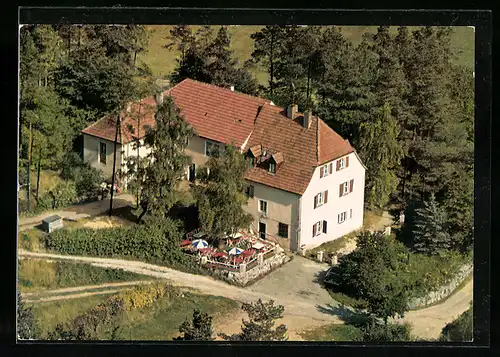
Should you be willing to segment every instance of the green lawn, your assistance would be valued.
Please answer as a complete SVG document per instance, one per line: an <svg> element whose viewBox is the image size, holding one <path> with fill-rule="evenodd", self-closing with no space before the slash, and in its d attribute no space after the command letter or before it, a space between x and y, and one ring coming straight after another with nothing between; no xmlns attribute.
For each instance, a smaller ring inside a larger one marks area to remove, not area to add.
<svg viewBox="0 0 500 357"><path fill-rule="evenodd" d="M104 295L96 295L83 298L40 303L32 304L34 313L40 333L40 339L47 339L48 333L54 330L57 324L69 321L86 312L86 311L104 301L108 297Z"/></svg>
<svg viewBox="0 0 500 357"><path fill-rule="evenodd" d="M176 59L179 55L177 50L164 48L165 44L169 43L171 25L152 25L147 27L151 34L150 41L150 45L148 51L138 56L139 61L142 61L150 66L155 76L160 77L167 77L174 69L176 65ZM455 31L452 37L452 47L456 55L455 63L465 65L474 69L474 30L465 26L455 27ZM240 64L242 64L249 59L253 50L253 41L250 37L251 34L259 30L262 26L229 26L229 32L231 35L231 46ZM362 39L362 34L366 32L376 32L376 26L340 26L345 37L350 40L356 45L360 43ZM260 84L266 84L268 80L267 72L265 68L258 67L252 70ZM397 27L392 27L391 31L396 33ZM200 26L192 26L195 31ZM215 32L219 26L214 26ZM412 29L418 27L409 27Z"/></svg>
<svg viewBox="0 0 500 357"><path fill-rule="evenodd" d="M169 340L179 335L178 327L187 319L191 319L193 311L196 308L212 316L219 314L224 314L239 310L240 306L238 302L220 296L199 295L191 293L184 293L184 297L179 297L172 300L167 298L163 298L154 303L154 305L148 308L135 310L124 314L118 324L121 327L118 334L118 339L125 340Z"/></svg>
<svg viewBox="0 0 500 357"><path fill-rule="evenodd" d="M332 324L316 328L311 330L305 331L300 334L303 339L307 341L358 341L361 337L361 331L356 327L351 325L345 324Z"/></svg>
<svg viewBox="0 0 500 357"><path fill-rule="evenodd" d="M151 280L151 277L124 271L120 269L112 269L96 267L89 264L61 261L46 261L38 259L24 259L19 260L18 271L18 286L21 292L39 292L47 290L88 285L97 285L106 283L142 280Z"/></svg>

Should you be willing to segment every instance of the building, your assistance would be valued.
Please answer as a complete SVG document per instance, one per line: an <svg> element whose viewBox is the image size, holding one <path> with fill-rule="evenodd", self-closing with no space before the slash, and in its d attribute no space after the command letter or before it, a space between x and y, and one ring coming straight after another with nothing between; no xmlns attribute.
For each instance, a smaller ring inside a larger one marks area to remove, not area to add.
<svg viewBox="0 0 500 357"><path fill-rule="evenodd" d="M278 241L282 247L295 251L301 247L312 248L361 228L363 221L364 200L365 168L353 147L320 119L309 112L299 113L295 104L284 108L276 106L269 100L250 96L227 89L187 79L160 95L159 102L166 95L172 96L185 119L194 129L197 135L188 141L187 154L192 157L192 166L186 169L186 179L194 180L196 173L207 161L214 146L233 143L253 161L253 166L247 170L245 177L249 184L247 210L255 219L251 227L264 238ZM118 140L117 163L123 168L128 157L148 154L148 147L135 147L135 138L144 136L148 126L154 127L154 112L155 98L150 97L129 105L124 113ZM115 133L115 118L105 117L83 130L84 136L84 159L93 166L102 170L106 175L111 176L113 161L113 144ZM136 121L129 118L142 111L140 131Z"/></svg>

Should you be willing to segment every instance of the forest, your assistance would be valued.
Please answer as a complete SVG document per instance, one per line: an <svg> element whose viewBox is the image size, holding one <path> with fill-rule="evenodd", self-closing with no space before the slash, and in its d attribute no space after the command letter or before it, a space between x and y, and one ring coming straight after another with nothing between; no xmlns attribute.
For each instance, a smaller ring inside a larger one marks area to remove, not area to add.
<svg viewBox="0 0 500 357"><path fill-rule="evenodd" d="M367 168L366 203L369 208L383 208L393 202L410 212L407 217L414 217L420 239L415 248L424 250L445 247L467 250L472 247L473 216L474 82L472 70L454 61L457 55L451 45L452 27L423 27L415 29L402 26L395 31L382 25L374 32L365 32L359 44L353 44L338 26L266 26L252 34L253 48L250 59L240 64L234 52L227 26L173 26L163 46L179 50L176 66L168 78L172 86L186 78L226 87L234 86L237 91L270 99L279 106L297 103L300 110L309 109L354 145ZM19 171L21 183L26 184L33 172L47 170L58 172L63 179L58 190L61 205L70 203L86 195L102 178L81 161L81 130L104 115L121 111L128 101L140 99L157 91L156 79L149 67L137 58L148 50L150 35L143 25L114 26L100 25L25 25L20 30L20 95ZM29 182L31 203L27 210L47 205L44 192L38 193L36 182ZM264 85L256 80L252 68L265 67L268 80Z"/></svg>

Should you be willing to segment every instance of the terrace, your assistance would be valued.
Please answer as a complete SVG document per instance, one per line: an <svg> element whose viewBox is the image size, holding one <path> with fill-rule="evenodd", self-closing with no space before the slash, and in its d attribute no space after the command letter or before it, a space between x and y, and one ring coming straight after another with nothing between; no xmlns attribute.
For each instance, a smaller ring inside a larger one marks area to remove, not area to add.
<svg viewBox="0 0 500 357"><path fill-rule="evenodd" d="M180 246L184 252L193 256L207 268L218 269L233 272L239 272L243 273L263 264L265 260L270 258L281 252L276 244L262 239L248 232L242 231L227 236L218 247L211 246L206 239L207 235L198 228L186 234L186 239L181 242Z"/></svg>

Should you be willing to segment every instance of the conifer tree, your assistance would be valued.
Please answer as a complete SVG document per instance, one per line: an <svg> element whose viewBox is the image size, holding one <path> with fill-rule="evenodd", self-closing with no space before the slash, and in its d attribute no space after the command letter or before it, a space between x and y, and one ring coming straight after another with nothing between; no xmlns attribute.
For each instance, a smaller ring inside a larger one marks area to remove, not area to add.
<svg viewBox="0 0 500 357"><path fill-rule="evenodd" d="M423 207L416 209L416 215L414 223L413 236L414 244L413 249L417 252L430 255L443 254L452 247L452 240L448 232L446 211L442 208L436 200L433 194L431 194L429 200L423 202Z"/></svg>
<svg viewBox="0 0 500 357"><path fill-rule="evenodd" d="M275 84L275 68L277 59L280 55L282 44L285 39L285 32L283 27L278 25L268 25L250 36L254 41L254 50L251 55L253 63L262 65L267 67L269 76L268 86L271 97L273 96Z"/></svg>
<svg viewBox="0 0 500 357"><path fill-rule="evenodd" d="M391 194L396 190L398 182L396 174L397 169L403 156L403 151L400 143L398 139L399 131L398 124L391 113L391 108L389 104L385 104L384 106L375 110L371 120L361 124L361 129L359 143L360 156L367 167L366 200L371 207L383 208L389 200Z"/></svg>
<svg viewBox="0 0 500 357"><path fill-rule="evenodd" d="M192 321L186 321L179 327L179 331L184 335L175 338L175 340L204 341L212 341L216 338L213 337L212 321L212 317L205 313L200 312L200 310L196 309L193 312Z"/></svg>
<svg viewBox="0 0 500 357"><path fill-rule="evenodd" d="M184 153L187 143L187 139L193 135L193 130L183 118L181 112L175 104L172 97L167 97L157 107L155 117L156 127L147 131L144 142L152 150L146 157L146 164L138 169L138 177L143 179L141 186L141 204L142 210L139 220L147 214L158 217L166 217L169 210L178 201L178 184L190 162L190 157Z"/></svg>
<svg viewBox="0 0 500 357"><path fill-rule="evenodd" d="M233 57L233 52L230 48L230 38L226 27L221 26L216 37L207 50L207 53L210 58L210 62L207 67L207 70L211 77L211 83L223 87L228 88L232 85L234 85L234 75L237 62Z"/></svg>
<svg viewBox="0 0 500 357"><path fill-rule="evenodd" d="M24 302L19 291L17 293L17 335L18 339L35 339L37 336L37 325L36 320L31 307L26 307Z"/></svg>
<svg viewBox="0 0 500 357"><path fill-rule="evenodd" d="M255 303L242 303L242 310L248 314L250 320L242 320L243 324L241 333L229 336L225 334L220 334L225 340L238 341L286 341L288 338L287 328L283 323L275 328L274 329L275 321L283 317L284 307L280 305L275 306L273 300L265 303L260 299Z"/></svg>

